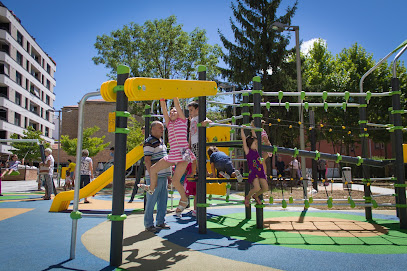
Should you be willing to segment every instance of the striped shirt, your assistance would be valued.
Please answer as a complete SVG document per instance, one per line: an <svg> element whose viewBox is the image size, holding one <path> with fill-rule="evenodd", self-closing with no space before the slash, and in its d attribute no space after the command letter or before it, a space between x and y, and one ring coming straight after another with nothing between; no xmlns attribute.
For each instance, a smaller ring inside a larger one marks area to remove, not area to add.
<svg viewBox="0 0 407 271"><path fill-rule="evenodd" d="M187 119L178 118L174 121L170 121L167 124L168 136L170 147L170 151L167 160L169 162L182 162L181 149L184 148L190 148L187 139Z"/></svg>
<svg viewBox="0 0 407 271"><path fill-rule="evenodd" d="M153 166L156 163L161 159L166 156L167 156L167 149L165 145L162 141L162 140L150 135L145 141L143 147L145 157L146 156L151 156L151 162ZM171 176L171 172L170 168L167 168L162 170L158 172L158 177L166 177ZM150 177L148 172L147 169L145 173L145 177L148 181Z"/></svg>

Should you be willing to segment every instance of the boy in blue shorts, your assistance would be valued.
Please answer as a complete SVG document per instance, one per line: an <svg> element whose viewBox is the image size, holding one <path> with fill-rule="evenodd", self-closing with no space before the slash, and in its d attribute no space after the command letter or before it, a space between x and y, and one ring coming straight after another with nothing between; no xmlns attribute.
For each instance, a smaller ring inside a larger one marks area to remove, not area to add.
<svg viewBox="0 0 407 271"><path fill-rule="evenodd" d="M222 177L227 178L225 179L236 178L240 183L243 179L243 178L240 172L234 168L231 160L229 156L228 156L223 152L219 151L218 147L210 146L207 151L210 161L212 172L212 177L216 177L215 172L216 169Z"/></svg>

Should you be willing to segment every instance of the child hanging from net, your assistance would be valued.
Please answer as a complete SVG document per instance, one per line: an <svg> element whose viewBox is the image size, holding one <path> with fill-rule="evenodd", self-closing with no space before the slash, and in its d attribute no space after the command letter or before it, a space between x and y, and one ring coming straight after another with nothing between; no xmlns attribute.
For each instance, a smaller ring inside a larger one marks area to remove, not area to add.
<svg viewBox="0 0 407 271"><path fill-rule="evenodd" d="M263 120L261 120L262 129L261 136L261 144L263 145L267 145L271 146L268 136L264 128L265 121ZM267 176L267 166L266 162L267 158L272 157L273 153L271 152L264 152L263 150L262 155L262 162L265 173ZM252 130L252 136L255 137L256 137L255 130ZM254 127L255 127L254 122L254 120L251 121L251 126Z"/></svg>

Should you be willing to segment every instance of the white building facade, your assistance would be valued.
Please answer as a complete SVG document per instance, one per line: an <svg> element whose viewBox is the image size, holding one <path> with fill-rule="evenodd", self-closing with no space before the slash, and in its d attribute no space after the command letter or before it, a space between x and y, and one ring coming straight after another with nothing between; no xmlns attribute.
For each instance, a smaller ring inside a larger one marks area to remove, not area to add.
<svg viewBox="0 0 407 271"><path fill-rule="evenodd" d="M30 34L25 29L18 18L0 2L0 139L9 139L13 133L23 136L23 131L29 126L42 133L44 140L54 144L52 133L55 128L53 121L53 104L55 100L54 89L57 81L53 78L56 71L56 63L41 48ZM9 152L9 146L4 144L0 144L0 153L4 154Z"/></svg>

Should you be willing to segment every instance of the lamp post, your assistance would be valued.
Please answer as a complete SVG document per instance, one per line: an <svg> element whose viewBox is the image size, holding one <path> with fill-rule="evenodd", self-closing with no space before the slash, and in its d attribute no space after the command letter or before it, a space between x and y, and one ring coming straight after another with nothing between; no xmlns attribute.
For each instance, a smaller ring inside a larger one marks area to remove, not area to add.
<svg viewBox="0 0 407 271"><path fill-rule="evenodd" d="M274 22L271 26L272 29L278 31L278 32L289 31L295 31L296 49L296 59L297 81L297 86L298 92L302 92L302 88L301 65L300 55L299 34L299 26L291 26L278 22ZM300 126L300 148L305 151L305 144L303 119L303 108L302 106L299 112ZM302 176L305 176L306 170L305 157L301 157L301 166ZM302 97L298 96L298 102L301 103L301 98Z"/></svg>
<svg viewBox="0 0 407 271"><path fill-rule="evenodd" d="M51 112L55 113L58 112L58 141L57 158L57 183L59 188L60 186L60 178L61 174L60 169L60 146L61 148L60 141L61 133L60 128L61 118L61 114L62 110L48 109L47 112Z"/></svg>

